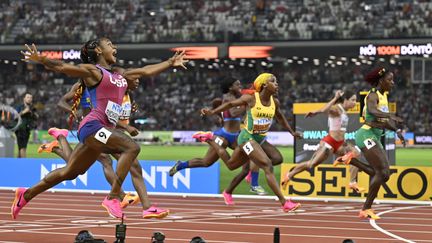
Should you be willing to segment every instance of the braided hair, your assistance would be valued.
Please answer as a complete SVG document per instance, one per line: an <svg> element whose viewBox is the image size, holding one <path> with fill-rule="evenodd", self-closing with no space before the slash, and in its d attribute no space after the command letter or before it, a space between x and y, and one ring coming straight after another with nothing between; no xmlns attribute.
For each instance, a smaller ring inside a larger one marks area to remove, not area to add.
<svg viewBox="0 0 432 243"><path fill-rule="evenodd" d="M76 110L77 112L78 107L80 104L81 99L85 86L83 80L80 80L80 83L77 90L76 90L74 94L73 101L71 108L71 111L68 118L68 122L69 130L71 130L75 116L74 117Z"/></svg>
<svg viewBox="0 0 432 243"><path fill-rule="evenodd" d="M82 46L81 51L80 57L83 63L85 63L96 64L98 55L97 54L95 50L95 48L99 46L101 41L103 40L107 40L108 38L103 37L101 38L93 39L88 41Z"/></svg>

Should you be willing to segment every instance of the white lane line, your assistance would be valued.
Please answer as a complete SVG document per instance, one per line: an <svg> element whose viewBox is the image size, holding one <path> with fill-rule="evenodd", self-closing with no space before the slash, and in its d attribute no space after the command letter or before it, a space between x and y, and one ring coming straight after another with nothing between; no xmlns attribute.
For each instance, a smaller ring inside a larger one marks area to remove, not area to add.
<svg viewBox="0 0 432 243"><path fill-rule="evenodd" d="M372 227L373 227L377 230L395 239L405 242L411 243L415 243L415 242L404 238L394 234L382 228L377 225L375 220L371 219L369 221ZM389 210L378 213L377 215L380 216L386 213L402 210L416 208L421 207L423 206L412 206L410 207L402 207Z"/></svg>

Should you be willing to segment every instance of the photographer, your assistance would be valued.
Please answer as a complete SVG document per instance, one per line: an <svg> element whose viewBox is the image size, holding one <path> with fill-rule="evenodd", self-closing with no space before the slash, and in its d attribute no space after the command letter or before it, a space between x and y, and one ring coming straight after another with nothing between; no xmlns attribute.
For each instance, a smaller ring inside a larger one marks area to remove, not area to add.
<svg viewBox="0 0 432 243"><path fill-rule="evenodd" d="M15 132L17 138L18 148L19 149L18 154L18 158L26 158L26 150L31 130L35 128L36 124L36 121L38 117L36 110L33 106L32 102L33 98L32 94L28 93L25 93L23 103L17 107L17 111L22 119L22 123Z"/></svg>

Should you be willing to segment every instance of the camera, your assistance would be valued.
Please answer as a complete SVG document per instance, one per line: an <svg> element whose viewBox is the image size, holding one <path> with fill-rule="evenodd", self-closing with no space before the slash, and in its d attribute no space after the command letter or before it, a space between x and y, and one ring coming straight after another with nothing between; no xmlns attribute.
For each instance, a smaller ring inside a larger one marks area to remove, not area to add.
<svg viewBox="0 0 432 243"><path fill-rule="evenodd" d="M74 243L105 243L107 242L101 239L94 239L94 238L91 232L87 230L83 230L79 232L75 238L75 239Z"/></svg>
<svg viewBox="0 0 432 243"><path fill-rule="evenodd" d="M123 243L125 242L126 234L126 226L127 225L123 224L123 216L122 219L121 223L116 225L116 230L115 234L116 238L116 242L115 240L114 243Z"/></svg>
<svg viewBox="0 0 432 243"><path fill-rule="evenodd" d="M159 232L154 232L154 233L151 239L152 240L151 243L164 243L165 237L165 235L163 233Z"/></svg>

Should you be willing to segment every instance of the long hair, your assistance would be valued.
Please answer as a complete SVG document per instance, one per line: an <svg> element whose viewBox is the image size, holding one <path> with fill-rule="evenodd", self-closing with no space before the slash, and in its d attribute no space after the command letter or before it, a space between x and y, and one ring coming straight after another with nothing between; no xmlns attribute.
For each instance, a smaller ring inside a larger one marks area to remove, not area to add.
<svg viewBox="0 0 432 243"><path fill-rule="evenodd" d="M81 99L85 86L83 80L80 80L80 84L74 94L73 101L71 108L71 111L68 118L68 122L69 130L72 130L72 127L74 119L75 118L74 115L77 110L79 105L80 105Z"/></svg>

